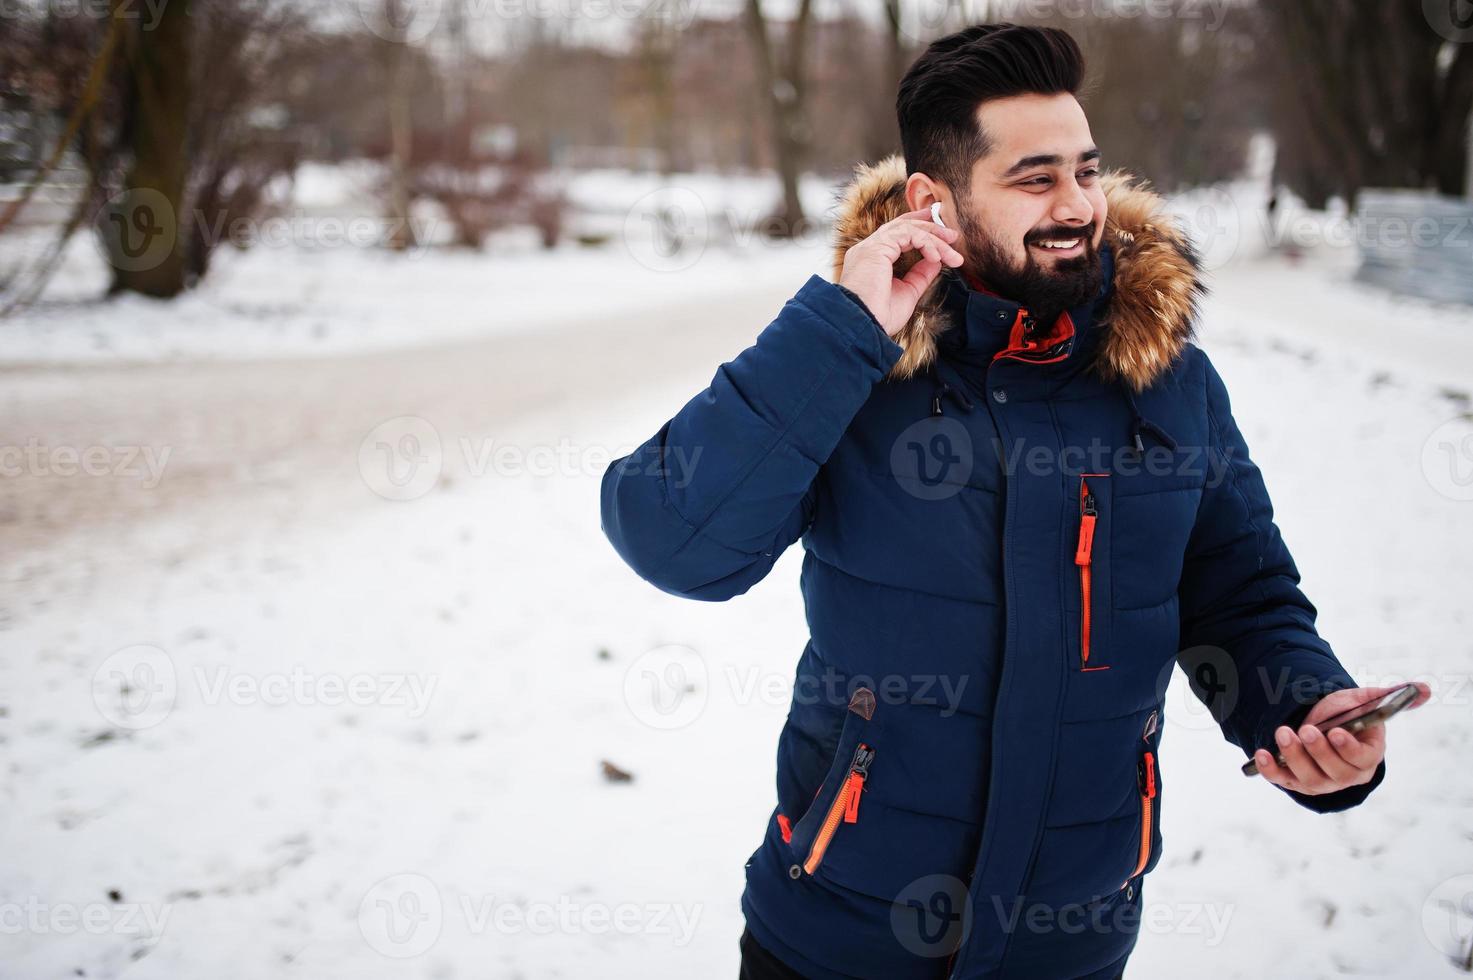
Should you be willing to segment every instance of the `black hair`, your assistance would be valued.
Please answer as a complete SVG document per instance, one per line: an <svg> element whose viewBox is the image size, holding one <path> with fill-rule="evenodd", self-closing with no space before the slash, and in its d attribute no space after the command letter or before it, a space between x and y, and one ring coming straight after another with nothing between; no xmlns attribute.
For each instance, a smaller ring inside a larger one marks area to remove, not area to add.
<svg viewBox="0 0 1473 980"><path fill-rule="evenodd" d="M991 151L990 139L977 122L976 111L984 101L1023 94L1077 94L1084 80L1084 57L1072 36L1062 29L1002 23L975 25L934 41L906 72L899 85L896 108L907 173L923 172L962 194L968 189L973 161Z"/></svg>

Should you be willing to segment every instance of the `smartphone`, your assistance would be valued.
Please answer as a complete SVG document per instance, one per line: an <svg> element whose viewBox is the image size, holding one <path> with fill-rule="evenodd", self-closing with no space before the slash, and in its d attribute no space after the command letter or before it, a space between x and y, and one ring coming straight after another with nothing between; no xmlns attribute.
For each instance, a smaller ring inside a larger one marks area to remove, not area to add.
<svg viewBox="0 0 1473 980"><path fill-rule="evenodd" d="M1315 724L1315 728L1323 734L1337 727L1353 734L1375 725L1384 724L1386 720L1412 703L1417 695L1417 685L1409 683L1390 692L1380 699L1360 705ZM1242 772L1249 777L1259 772L1256 762L1251 759L1242 766ZM1275 760L1280 766L1287 764L1281 753L1275 752Z"/></svg>

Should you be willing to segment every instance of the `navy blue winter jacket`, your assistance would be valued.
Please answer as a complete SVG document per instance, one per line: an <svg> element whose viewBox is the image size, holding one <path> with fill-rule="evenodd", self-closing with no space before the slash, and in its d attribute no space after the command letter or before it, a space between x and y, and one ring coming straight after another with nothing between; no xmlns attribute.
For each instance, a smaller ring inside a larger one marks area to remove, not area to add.
<svg viewBox="0 0 1473 980"><path fill-rule="evenodd" d="M1178 662L1226 738L1249 755L1329 691L1356 686L1322 638L1216 369L1192 339L1202 282L1190 246L1145 187L1118 173L1107 179L1106 286L1047 330L1016 304L943 273L894 341L853 294L814 275L763 331L639 449L608 467L602 482L602 529L637 574L670 594L720 602L749 590L800 537L805 550L801 580L809 628L777 754L776 802L761 843L748 862L742 907L756 940L805 976L828 978L1112 977L1136 941L1142 880L1161 860L1160 816L1171 785L1159 757L1167 681ZM896 157L859 171L840 206L834 277L844 250L904 210L902 163ZM1369 784L1318 797L1279 791L1320 813L1356 806L1385 778L1384 762Z"/></svg>

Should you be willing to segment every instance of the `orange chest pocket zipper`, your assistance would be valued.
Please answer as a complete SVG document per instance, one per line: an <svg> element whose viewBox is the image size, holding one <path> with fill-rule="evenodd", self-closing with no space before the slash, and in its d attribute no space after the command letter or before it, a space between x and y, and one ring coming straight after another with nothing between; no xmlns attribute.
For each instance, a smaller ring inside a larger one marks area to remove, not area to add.
<svg viewBox="0 0 1473 980"><path fill-rule="evenodd" d="M841 823L857 823L860 800L875 753L874 749L865 743L860 743L856 748L847 774L824 817L803 864L803 870L811 875L816 871Z"/></svg>
<svg viewBox="0 0 1473 980"><path fill-rule="evenodd" d="M1096 498L1089 485L1087 479L1081 478L1080 483L1078 542L1076 548L1075 563L1078 568L1081 603L1080 634L1080 670L1104 670L1109 666L1090 665L1092 635L1093 603L1092 574L1095 532L1098 519L1098 506Z"/></svg>

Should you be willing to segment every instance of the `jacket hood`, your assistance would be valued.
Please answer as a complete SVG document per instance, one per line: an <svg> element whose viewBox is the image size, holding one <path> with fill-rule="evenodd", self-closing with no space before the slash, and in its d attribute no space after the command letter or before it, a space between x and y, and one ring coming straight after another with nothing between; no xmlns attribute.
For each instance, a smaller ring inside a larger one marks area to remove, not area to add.
<svg viewBox="0 0 1473 980"><path fill-rule="evenodd" d="M1207 292L1192 242L1165 209L1163 200L1144 180L1122 171L1109 171L1101 177L1108 205L1104 239L1114 252L1114 281L1111 293L1092 329L1103 331L1091 369L1104 380L1121 382L1138 393L1167 371L1194 336L1199 301ZM845 252L883 224L906 212L904 189L907 174L902 157L894 154L873 165L860 165L840 196L835 219L834 280L839 280ZM943 276L938 276L919 303L908 324L894 337L904 352L889 373L892 378L906 378L926 369L936 357L938 337L952 324L942 302ZM912 251L897 264L896 273L901 276L918 258Z"/></svg>

